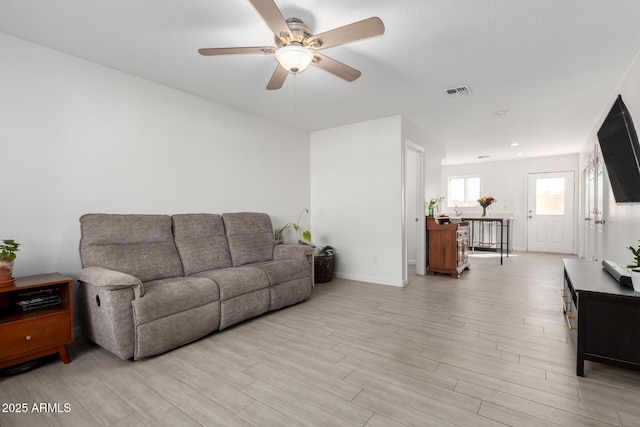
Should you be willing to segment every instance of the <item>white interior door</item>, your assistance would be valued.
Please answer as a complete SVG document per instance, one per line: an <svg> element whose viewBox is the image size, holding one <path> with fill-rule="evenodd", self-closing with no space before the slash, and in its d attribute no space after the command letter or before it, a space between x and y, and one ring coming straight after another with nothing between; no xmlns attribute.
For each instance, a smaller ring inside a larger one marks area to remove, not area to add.
<svg viewBox="0 0 640 427"><path fill-rule="evenodd" d="M603 231L605 223L604 216L604 165L600 154L595 148L583 172L584 194L583 212L584 226L584 257L588 260L598 261L602 260L603 247L604 243L603 236Z"/></svg>
<svg viewBox="0 0 640 427"><path fill-rule="evenodd" d="M605 223L604 216L604 168L605 166L602 157L596 149L595 161L596 165L595 203L595 208L593 222L595 223L594 232L594 260L599 261L603 260L604 240L604 227Z"/></svg>
<svg viewBox="0 0 640 427"><path fill-rule="evenodd" d="M407 266L410 252L415 257L416 275L426 275L426 236L425 205L425 152L423 148L406 140L405 145L404 180L403 188L404 194L404 231L405 229L403 256L403 283L407 283L408 270ZM411 251L408 250L411 245Z"/></svg>
<svg viewBox="0 0 640 427"><path fill-rule="evenodd" d="M417 252L418 210L417 170L419 158L418 153L412 150L407 150L406 163L406 202L407 206L406 213L406 222L407 256L409 264L416 264Z"/></svg>
<svg viewBox="0 0 640 427"><path fill-rule="evenodd" d="M573 253L574 231L574 172L553 172L528 174L527 245L529 251L563 253Z"/></svg>
<svg viewBox="0 0 640 427"><path fill-rule="evenodd" d="M595 223L594 213L596 208L595 198L596 192L596 180L595 161L591 156L582 173L583 179L583 209L582 211L584 223L584 256L586 260L596 260L595 251L596 244Z"/></svg>

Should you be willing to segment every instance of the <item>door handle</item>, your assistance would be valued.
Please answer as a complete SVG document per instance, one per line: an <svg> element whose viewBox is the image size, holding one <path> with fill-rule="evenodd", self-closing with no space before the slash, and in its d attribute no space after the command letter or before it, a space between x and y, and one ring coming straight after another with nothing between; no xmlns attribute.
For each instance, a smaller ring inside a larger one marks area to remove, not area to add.
<svg viewBox="0 0 640 427"><path fill-rule="evenodd" d="M532 219L532 215L529 215L528 218L531 219Z"/></svg>
<svg viewBox="0 0 640 427"><path fill-rule="evenodd" d="M583 219L586 221L590 221L590 218L588 217Z"/></svg>

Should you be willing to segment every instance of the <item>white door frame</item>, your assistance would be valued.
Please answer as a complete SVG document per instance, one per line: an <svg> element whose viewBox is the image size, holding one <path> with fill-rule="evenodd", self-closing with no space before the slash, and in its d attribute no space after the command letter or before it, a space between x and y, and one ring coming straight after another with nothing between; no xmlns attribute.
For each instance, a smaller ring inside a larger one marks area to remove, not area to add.
<svg viewBox="0 0 640 427"><path fill-rule="evenodd" d="M408 152L411 151L417 154L418 158L416 170L416 220L417 227L416 234L416 274L421 275L426 275L426 221L424 209L425 205L425 148L405 140L403 157L402 186L402 204L403 256L403 283L405 286L408 282L408 259L407 216L407 205L408 205L406 192L407 168L407 162Z"/></svg>

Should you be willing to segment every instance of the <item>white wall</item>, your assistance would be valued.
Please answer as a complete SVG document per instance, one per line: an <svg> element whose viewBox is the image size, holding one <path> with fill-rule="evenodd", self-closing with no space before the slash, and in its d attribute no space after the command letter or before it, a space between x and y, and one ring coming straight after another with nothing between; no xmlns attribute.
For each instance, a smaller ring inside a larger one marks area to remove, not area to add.
<svg viewBox="0 0 640 427"><path fill-rule="evenodd" d="M22 244L15 267L15 276L57 271L74 276L80 269L78 251L80 215L89 212L125 213L162 213L260 211L270 213L275 227L297 218L301 210L309 206L309 133L292 129L231 108L12 37L0 33L0 51L3 55L0 70L0 162L2 174L0 239L12 238ZM301 226L308 228L309 216L303 216Z"/></svg>
<svg viewBox="0 0 640 427"><path fill-rule="evenodd" d="M610 183L606 181L604 187L606 194L605 198L608 202L604 209L604 236L603 258L614 261L623 267L632 262L632 253L627 247L631 246L638 247L640 238L640 204L617 204L611 192ZM580 158L580 165L584 164L594 146L599 148L597 136L597 132L618 95L621 94L624 101L631 114L637 132L640 132L640 53L631 65L619 85L612 94L607 104L603 106L603 110L586 140Z"/></svg>
<svg viewBox="0 0 640 427"><path fill-rule="evenodd" d="M445 146L431 135L427 133L412 122L404 118L402 119L402 141L409 141L425 149L425 194L427 202L431 199L446 195L446 193L441 193L442 160L445 156L446 152Z"/></svg>
<svg viewBox="0 0 640 427"><path fill-rule="evenodd" d="M314 242L322 245L329 244L336 249L336 272L339 277L355 280L402 286L401 154L401 117L395 116L315 132L311 132L311 213Z"/></svg>
<svg viewBox="0 0 640 427"><path fill-rule="evenodd" d="M403 220L404 141L408 140L427 149L426 155L437 159L439 180L439 165L442 148L438 148L438 155L433 154L438 146L427 135L412 124L399 116L393 116L315 132L311 133L311 213L314 242L334 246L336 250L336 271L338 277L389 285L402 286L405 280L406 268L403 261L404 243Z"/></svg>
<svg viewBox="0 0 640 427"><path fill-rule="evenodd" d="M443 166L442 171L442 184L441 191L443 195L447 196L448 176L481 175L481 195L494 196L498 201L489 208L490 213L499 214L510 214L514 215L513 228L513 238L512 247L517 251L522 251L526 249L526 228L527 220L526 216L527 202L527 178L529 173L557 171L574 171L575 182L579 181L579 154L505 161ZM477 207L459 209L465 214L480 214L482 210L479 203ZM574 200L578 201L578 190L576 185L576 196ZM444 208L452 213L453 208Z"/></svg>

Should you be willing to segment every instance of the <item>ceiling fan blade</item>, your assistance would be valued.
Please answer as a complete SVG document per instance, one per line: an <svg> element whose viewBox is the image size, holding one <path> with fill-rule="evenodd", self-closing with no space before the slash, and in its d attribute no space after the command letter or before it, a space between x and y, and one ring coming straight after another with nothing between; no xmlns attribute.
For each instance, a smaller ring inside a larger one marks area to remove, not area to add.
<svg viewBox="0 0 640 427"><path fill-rule="evenodd" d="M319 53L314 53L314 59L311 64L319 68L329 72L347 81L351 82L360 77L361 73L360 71Z"/></svg>
<svg viewBox="0 0 640 427"><path fill-rule="evenodd" d="M290 39L293 37L290 29L279 9L273 0L249 0L276 36L280 38Z"/></svg>
<svg viewBox="0 0 640 427"><path fill-rule="evenodd" d="M383 34L386 29L381 19L377 17L372 17L367 19L360 21L319 34L312 37L309 42L309 46L314 49L319 50L344 44Z"/></svg>
<svg viewBox="0 0 640 427"><path fill-rule="evenodd" d="M240 47L218 48L202 48L197 51L202 55L208 56L215 55L243 54L268 54L276 52L276 48L272 46L261 46L259 47Z"/></svg>
<svg viewBox="0 0 640 427"><path fill-rule="evenodd" d="M288 71L278 64L278 65L273 74L266 88L267 90L271 90L280 89L283 85L285 81L288 74Z"/></svg>

